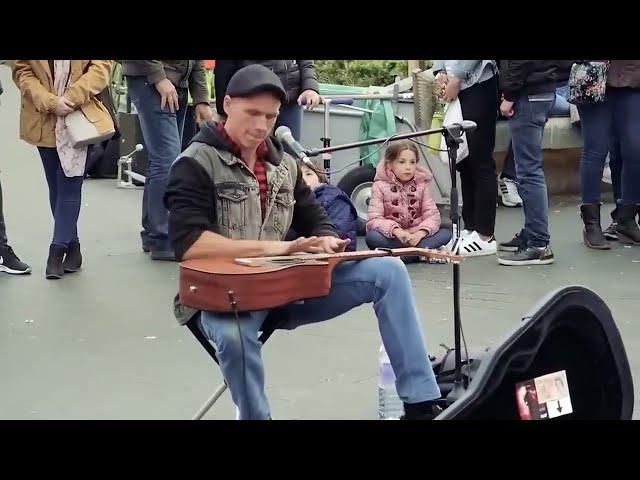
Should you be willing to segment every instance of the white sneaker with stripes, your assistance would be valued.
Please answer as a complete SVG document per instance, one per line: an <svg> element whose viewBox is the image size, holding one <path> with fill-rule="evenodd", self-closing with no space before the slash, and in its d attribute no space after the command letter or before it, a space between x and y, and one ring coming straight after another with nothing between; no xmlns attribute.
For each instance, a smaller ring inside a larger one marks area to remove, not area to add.
<svg viewBox="0 0 640 480"><path fill-rule="evenodd" d="M516 182L507 178L499 180L499 190L501 197L502 202L504 206L511 207L521 207L523 202L519 194Z"/></svg>
<svg viewBox="0 0 640 480"><path fill-rule="evenodd" d="M483 240L475 230L462 239L458 249L458 254L463 257L480 256L496 254L497 252L497 242L493 236L487 241Z"/></svg>
<svg viewBox="0 0 640 480"><path fill-rule="evenodd" d="M453 236L446 246L446 250L447 249L451 252L455 253L456 252L458 247L461 243L465 237L472 233L472 232L465 229L463 229L460 233L460 234L455 240L455 242Z"/></svg>

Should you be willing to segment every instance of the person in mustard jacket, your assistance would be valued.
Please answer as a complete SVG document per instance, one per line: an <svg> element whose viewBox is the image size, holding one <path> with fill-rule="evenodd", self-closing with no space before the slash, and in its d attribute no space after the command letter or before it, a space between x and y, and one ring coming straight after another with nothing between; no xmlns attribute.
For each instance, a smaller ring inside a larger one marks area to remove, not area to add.
<svg viewBox="0 0 640 480"><path fill-rule="evenodd" d="M81 204L81 191L89 147L74 148L63 118L79 108L101 133L113 130L113 121L107 109L95 96L109 85L113 64L112 60L16 60L13 65L13 79L21 92L20 139L37 147L42 161L49 190L49 201L54 220L54 230L46 267L46 279L59 279L67 272L76 272L81 268L82 258L77 230L77 225Z"/></svg>

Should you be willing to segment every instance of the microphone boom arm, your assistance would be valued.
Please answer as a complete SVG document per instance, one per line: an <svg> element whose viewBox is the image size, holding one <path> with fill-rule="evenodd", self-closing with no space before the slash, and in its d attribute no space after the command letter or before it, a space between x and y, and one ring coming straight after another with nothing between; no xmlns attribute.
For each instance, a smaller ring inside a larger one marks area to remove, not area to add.
<svg viewBox="0 0 640 480"><path fill-rule="evenodd" d="M462 124L456 123L438 128L403 134L397 134L393 136L356 142L319 149L305 150L307 156L312 157L332 152L356 148L363 146L377 144L386 142L435 134L440 134L445 132L455 138L457 143L462 143L461 137L465 130Z"/></svg>

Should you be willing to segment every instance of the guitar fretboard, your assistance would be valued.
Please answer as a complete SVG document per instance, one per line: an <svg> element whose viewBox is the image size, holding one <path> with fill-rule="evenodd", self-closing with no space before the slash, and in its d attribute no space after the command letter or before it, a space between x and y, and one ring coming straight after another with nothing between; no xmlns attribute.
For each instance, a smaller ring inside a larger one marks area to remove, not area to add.
<svg viewBox="0 0 640 480"><path fill-rule="evenodd" d="M428 256L438 258L448 258L452 260L458 260L457 256L435 250L412 247L398 248L390 250L375 250L347 252L314 254L297 254L286 256L258 257L240 258L235 259L236 263L246 264L258 261L262 262L269 261L284 261L289 260L293 261L300 260L317 260L321 261L333 258L340 258L344 260L353 259L363 259L372 257L412 255Z"/></svg>

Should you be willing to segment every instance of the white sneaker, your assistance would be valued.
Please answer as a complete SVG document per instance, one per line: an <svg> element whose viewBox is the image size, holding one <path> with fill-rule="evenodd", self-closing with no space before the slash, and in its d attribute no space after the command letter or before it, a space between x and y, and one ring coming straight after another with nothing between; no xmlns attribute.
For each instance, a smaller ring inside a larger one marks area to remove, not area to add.
<svg viewBox="0 0 640 480"><path fill-rule="evenodd" d="M501 197L503 205L509 207L518 207L522 206L523 201L518 192L517 186L517 182L507 178L499 180L499 190Z"/></svg>
<svg viewBox="0 0 640 480"><path fill-rule="evenodd" d="M452 237L445 247L446 248L451 252L455 253L457 248L460 244L464 238L472 233L473 232L468 230L464 229L460 232L460 233L459 237L455 239L455 244L453 236Z"/></svg>
<svg viewBox="0 0 640 480"><path fill-rule="evenodd" d="M497 252L497 243L493 235L488 241L482 240L477 231L472 231L469 235L465 237L459 245L457 253L463 257L480 256L496 254Z"/></svg>

